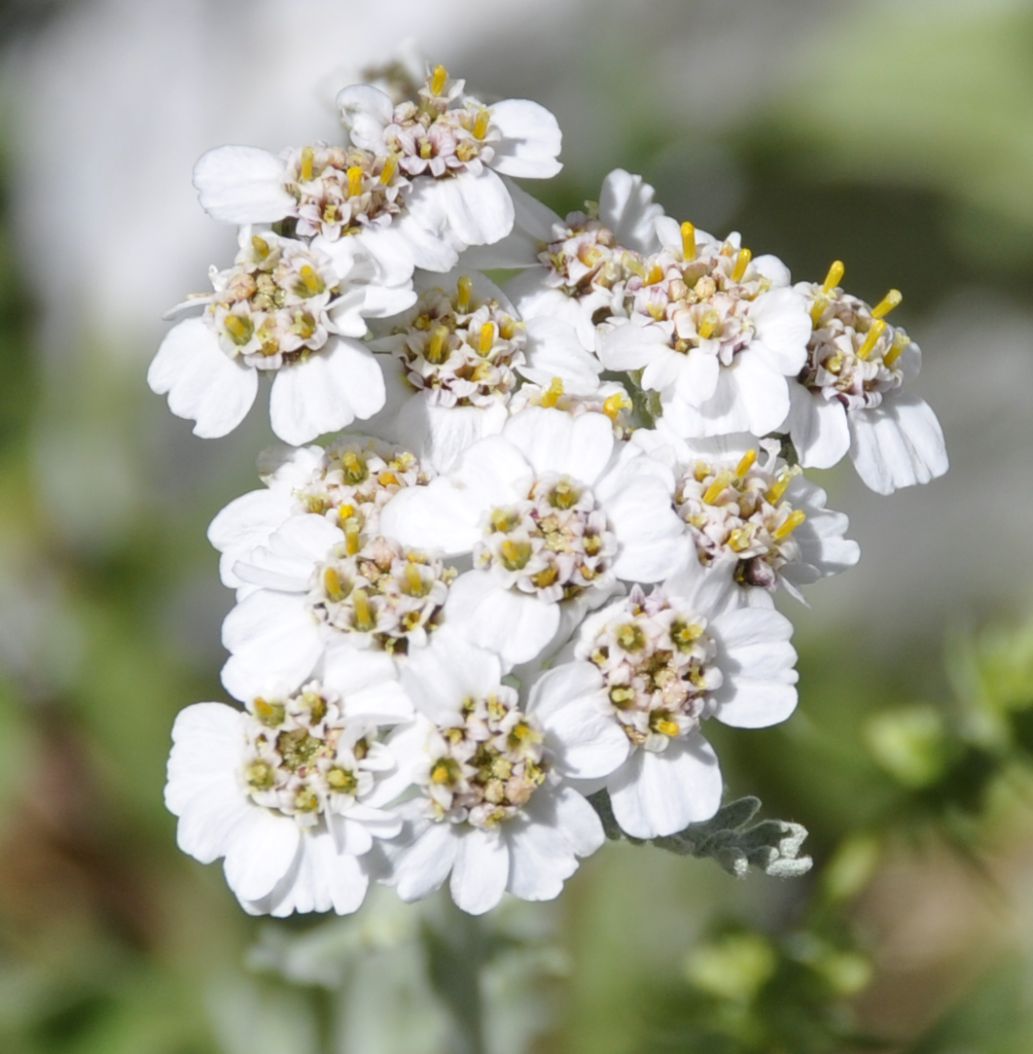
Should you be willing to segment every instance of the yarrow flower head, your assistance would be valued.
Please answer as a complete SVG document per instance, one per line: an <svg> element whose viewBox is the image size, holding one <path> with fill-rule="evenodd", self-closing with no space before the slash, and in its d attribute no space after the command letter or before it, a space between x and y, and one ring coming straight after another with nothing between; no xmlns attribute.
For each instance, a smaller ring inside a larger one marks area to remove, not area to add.
<svg viewBox="0 0 1033 1054"><path fill-rule="evenodd" d="M901 298L893 291L874 308L843 290L838 262L822 284L792 283L784 263L667 217L643 177L615 168L583 209L559 217L513 181L555 176L561 139L554 116L533 101L486 102L441 67L402 62L338 93L341 135L272 152L226 145L205 153L193 172L201 204L214 218L240 226L236 260L210 272L213 290L177 307L195 312L167 332L147 379L199 436L225 436L248 414L262 377L270 382L270 425L286 444L260 457L261 486L227 504L208 529L235 604L223 623L223 686L240 705L207 702L185 707L175 725L166 792L182 849L204 863L223 859L228 884L249 913L354 912L375 880L413 901L445 885L461 910L481 915L509 896L550 900L604 839L602 813L632 840L686 835L717 812L725 788L707 722L752 729L786 720L798 702L791 626L772 600L855 565L860 551L804 469L832 466L848 452L864 481L881 493L937 476L948 464L936 418L907 388L919 370L918 346L885 319Z"/></svg>

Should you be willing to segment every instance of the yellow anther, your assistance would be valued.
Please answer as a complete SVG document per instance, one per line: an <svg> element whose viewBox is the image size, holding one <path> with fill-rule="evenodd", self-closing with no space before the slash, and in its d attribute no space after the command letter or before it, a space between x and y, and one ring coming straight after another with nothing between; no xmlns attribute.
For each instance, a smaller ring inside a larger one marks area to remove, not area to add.
<svg viewBox="0 0 1033 1054"><path fill-rule="evenodd" d="M447 341L449 334L448 328L442 324L437 324L431 331L425 354L426 359L433 364L440 364L446 359Z"/></svg>
<svg viewBox="0 0 1033 1054"><path fill-rule="evenodd" d="M397 155L391 154L385 160L380 176L380 182L384 185L389 185L393 180L397 171L398 165Z"/></svg>
<svg viewBox="0 0 1033 1054"><path fill-rule="evenodd" d="M440 759L432 766L430 777L432 782L437 785L447 785L453 783L458 773L456 763L450 759Z"/></svg>
<svg viewBox="0 0 1033 1054"><path fill-rule="evenodd" d="M364 172L360 166L357 165L348 167L347 173L348 193L350 197L355 197L362 193Z"/></svg>
<svg viewBox="0 0 1033 1054"><path fill-rule="evenodd" d="M752 259L752 251L746 248L742 248L737 253L736 260L731 275L733 281L738 282L742 280Z"/></svg>
<svg viewBox="0 0 1033 1054"><path fill-rule="evenodd" d="M253 252L258 259L263 260L269 255L270 247L267 241L258 235L253 235L251 239L251 244Z"/></svg>
<svg viewBox="0 0 1033 1054"><path fill-rule="evenodd" d="M645 280L645 285L654 285L660 282L664 277L664 271L659 264L654 264L648 274Z"/></svg>
<svg viewBox="0 0 1033 1054"><path fill-rule="evenodd" d="M343 504L338 508L337 515L339 525L343 528L350 519L356 516L357 510L353 505L347 504Z"/></svg>
<svg viewBox="0 0 1033 1054"><path fill-rule="evenodd" d="M623 411L630 410L632 406L630 399L622 392L617 392L608 397L604 402L602 409L604 414L612 421L616 421L619 416Z"/></svg>
<svg viewBox="0 0 1033 1054"><path fill-rule="evenodd" d="M483 356L488 355L492 349L495 343L495 338L496 328L493 322L486 322L481 326L479 341L479 353Z"/></svg>
<svg viewBox="0 0 1033 1054"><path fill-rule="evenodd" d="M895 336L893 341L891 347L883 357L883 362L886 367L892 367L900 357L910 342L909 338L900 331Z"/></svg>
<svg viewBox="0 0 1033 1054"><path fill-rule="evenodd" d="M750 448L742 457L738 463L735 472L736 476L741 480L744 479L757 460L757 450Z"/></svg>
<svg viewBox="0 0 1033 1054"><path fill-rule="evenodd" d="M507 533L519 524L519 515L505 508L495 508L490 515L490 525L493 531L503 533Z"/></svg>
<svg viewBox="0 0 1033 1054"><path fill-rule="evenodd" d="M744 551L750 547L752 540L751 532L748 529L739 527L732 530L728 537L727 543L729 548L738 553Z"/></svg>
<svg viewBox="0 0 1033 1054"><path fill-rule="evenodd" d="M374 629L376 624L376 619L367 594L364 589L355 589L352 594L354 614L354 627L361 632L368 632Z"/></svg>
<svg viewBox="0 0 1033 1054"><path fill-rule="evenodd" d="M684 221L680 227L682 242L682 246L683 260L690 261L695 259L697 254L696 234L696 230L693 224L689 221Z"/></svg>
<svg viewBox="0 0 1033 1054"><path fill-rule="evenodd" d="M818 295L814 300L810 309L810 317L813 325L818 327L825 312L829 305L829 300L823 295Z"/></svg>
<svg viewBox="0 0 1033 1054"><path fill-rule="evenodd" d="M313 296L318 295L324 292L326 287L324 281L311 265L305 264L301 268L299 273L302 285L308 296Z"/></svg>
<svg viewBox="0 0 1033 1054"><path fill-rule="evenodd" d="M777 541L782 541L786 539L799 527L806 521L806 515L802 510L798 509L791 512L786 519L773 533L773 538Z"/></svg>
<svg viewBox="0 0 1033 1054"><path fill-rule="evenodd" d="M353 516L346 521L343 525L345 536L345 544L347 555L356 555L359 551L361 547L360 524L358 518Z"/></svg>
<svg viewBox="0 0 1033 1054"><path fill-rule="evenodd" d="M346 483L354 485L364 482L368 476L368 466L365 458L359 453L353 450L347 450L341 455L342 472Z"/></svg>
<svg viewBox="0 0 1033 1054"><path fill-rule="evenodd" d="M457 311L464 314L468 312L471 306L473 289L473 283L472 278L468 275L463 275L458 279L457 286L457 294L455 304Z"/></svg>
<svg viewBox="0 0 1033 1054"><path fill-rule="evenodd" d="M797 466L792 466L783 471L768 490L765 495L768 502L773 505L777 505L794 479L801 474L801 469Z"/></svg>
<svg viewBox="0 0 1033 1054"><path fill-rule="evenodd" d="M530 543L507 539L499 547L500 558L505 568L510 571L518 571L523 569L529 561L532 554L532 547Z"/></svg>
<svg viewBox="0 0 1033 1054"><path fill-rule="evenodd" d="M379 473L377 477L378 483L382 486L397 486L401 484L396 474L392 471L385 470Z"/></svg>
<svg viewBox="0 0 1033 1054"><path fill-rule="evenodd" d="M702 315L700 320L697 325L697 331L699 336L705 340L711 339L721 327L721 318L717 311L713 309L707 309Z"/></svg>
<svg viewBox="0 0 1033 1054"><path fill-rule="evenodd" d="M344 599L346 594L339 573L333 568L328 568L324 571L323 580L324 590L331 601L338 602Z"/></svg>
<svg viewBox="0 0 1033 1054"><path fill-rule="evenodd" d="M887 328L887 323L881 319L875 319L872 323L864 340L856 352L859 359L866 360L870 356L875 346Z"/></svg>
<svg viewBox="0 0 1033 1054"><path fill-rule="evenodd" d="M481 109L478 113L473 126L472 133L475 138L479 140L483 140L488 132L490 124L490 112L486 109Z"/></svg>
<svg viewBox="0 0 1033 1054"><path fill-rule="evenodd" d="M827 295L831 294L834 289L840 286L845 273L845 266L841 260L834 260L828 270L824 281L821 288L823 293Z"/></svg>
<svg viewBox="0 0 1033 1054"><path fill-rule="evenodd" d="M902 295L900 291L896 289L890 289L883 298L871 311L872 316L877 319L882 319L894 309L902 302Z"/></svg>
<svg viewBox="0 0 1033 1054"><path fill-rule="evenodd" d="M645 281L647 273L642 262L630 253L625 253L622 261L623 267Z"/></svg>
<svg viewBox="0 0 1033 1054"><path fill-rule="evenodd" d="M407 563L404 571L405 581L405 591L409 596L420 597L424 596L427 591L427 585L424 581L418 567L412 563Z"/></svg>
<svg viewBox="0 0 1033 1054"><path fill-rule="evenodd" d="M432 96L440 96L445 89L448 79L448 70L442 65L437 65L434 69L430 78L428 86Z"/></svg>
<svg viewBox="0 0 1033 1054"><path fill-rule="evenodd" d="M254 332L254 325L249 317L232 314L228 314L224 320L224 327L236 346L244 346L249 342Z"/></svg>
<svg viewBox="0 0 1033 1054"><path fill-rule="evenodd" d="M727 472L721 472L715 478L704 493L702 499L704 503L711 504L715 503L724 491L732 481L732 475Z"/></svg>
<svg viewBox="0 0 1033 1054"><path fill-rule="evenodd" d="M310 147L305 147L302 151L301 157L300 174L301 181L305 182L312 181L314 174L314 150Z"/></svg>
<svg viewBox="0 0 1033 1054"><path fill-rule="evenodd" d="M514 336L516 332L516 321L508 316L504 316L499 328L499 336L504 340L511 340Z"/></svg>
<svg viewBox="0 0 1033 1054"><path fill-rule="evenodd" d="M532 582L536 588L544 589L554 584L558 578L558 568L555 566L550 566L530 577Z"/></svg>
<svg viewBox="0 0 1033 1054"><path fill-rule="evenodd" d="M564 394L564 386L561 378L553 376L547 389L540 398L540 405L547 408L555 408Z"/></svg>
<svg viewBox="0 0 1033 1054"><path fill-rule="evenodd" d="M668 737L674 737L679 734L680 729L676 721L665 711L660 711L653 714L650 720L650 729Z"/></svg>

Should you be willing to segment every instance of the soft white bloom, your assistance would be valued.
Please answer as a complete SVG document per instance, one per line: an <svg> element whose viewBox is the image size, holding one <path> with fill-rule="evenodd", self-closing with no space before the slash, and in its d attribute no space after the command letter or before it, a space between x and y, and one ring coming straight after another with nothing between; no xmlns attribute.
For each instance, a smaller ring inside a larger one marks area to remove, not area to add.
<svg viewBox="0 0 1033 1054"><path fill-rule="evenodd" d="M605 780L615 818L626 834L643 839L669 835L712 816L721 802L722 782L717 756L700 732L702 722L711 717L733 727L763 727L785 720L796 706L795 653L790 643L791 624L772 608L737 607L732 580L722 573L694 574L680 572L647 595L640 588L588 617L581 628L574 651L577 661L573 665L591 686L590 700L629 741L627 761ZM570 668L565 664L555 669L557 674Z"/></svg>
<svg viewBox="0 0 1033 1054"><path fill-rule="evenodd" d="M290 219L296 237L317 239L317 245L345 269L356 246L375 263L377 280L386 287L404 287L415 267L443 270L455 264L456 252L408 211L406 196L411 184L399 167L397 157L352 147L318 144L285 150L278 156L258 148L233 145L219 147L205 153L194 168L194 183L202 206L213 218L237 224L270 223Z"/></svg>
<svg viewBox="0 0 1033 1054"><path fill-rule="evenodd" d="M377 155L397 157L399 168L412 184L408 197L408 211L426 227L440 232L444 240L457 249L496 242L508 234L513 225L514 211L510 188L501 176L544 179L560 171L561 132L553 115L539 104L524 100L505 100L489 105L465 93L463 80L451 81L444 67L436 66L415 98L396 105L386 93L371 85L356 85L344 89L338 96L338 105L353 144Z"/></svg>
<svg viewBox="0 0 1033 1054"><path fill-rule="evenodd" d="M481 652L413 681L411 691L420 716L392 738L392 747L414 786L415 796L403 809L410 823L397 844L384 846L394 865L388 879L405 901L422 898L448 880L455 904L473 915L495 908L505 891L526 900L553 899L577 868L579 859L602 846L605 834L595 810L563 780L604 777L620 764L628 751L626 737L605 720L579 679L557 671L544 674L532 687L527 704L521 704L516 690L501 683L502 668L496 658Z"/></svg>
<svg viewBox="0 0 1033 1054"><path fill-rule="evenodd" d="M456 611L452 618L474 642L515 663L529 661L570 632L587 609L604 602L620 581L659 581L687 558L682 525L672 508L673 478L670 468L625 444L617 446L608 416L589 412L576 417L553 409L530 408L509 419L500 435L483 439L464 452L453 471L424 487L398 493L381 511L383 529L411 546L440 549L451 555L472 553L476 570L463 575L452 588Z"/></svg>
<svg viewBox="0 0 1033 1054"><path fill-rule="evenodd" d="M418 300L407 312L374 326L376 337L370 347L379 354L387 387L386 405L370 427L405 444L440 471L450 468L463 450L482 437L500 432L509 413L509 402L519 382L518 373L535 377L560 370L576 386L598 385L598 364L582 349L572 328L546 318L525 322L502 290L481 273L456 271L446 275L421 274L416 277Z"/></svg>
<svg viewBox="0 0 1033 1054"><path fill-rule="evenodd" d="M661 249L656 230L664 210L653 201L654 189L639 176L617 168L604 178L598 202L562 218L524 192L514 190L516 217L513 233L501 243L483 250L471 250L471 256L483 267L519 267L525 270L506 285L507 292L526 318L555 318L573 324L585 349L596 350L596 318L623 314L622 301L624 284L641 266L641 257Z"/></svg>
<svg viewBox="0 0 1033 1054"><path fill-rule="evenodd" d="M206 437L224 436L242 421L256 398L259 373L274 373L270 399L271 425L278 438L296 445L375 414L385 399L383 377L374 357L357 338L366 334L366 317L403 308L414 296L411 291L385 305L382 288L368 283L370 268L367 258L354 253L348 274L343 279L328 257L313 246L269 232L256 233L244 227L235 266L223 272L211 271L215 292L182 305L204 304L203 316L182 321L167 333L148 371L148 383L155 392L168 395L169 408L178 416L195 420L194 434Z"/></svg>
<svg viewBox="0 0 1033 1054"><path fill-rule="evenodd" d="M893 289L875 309L838 287L844 271L841 262L835 262L823 284L801 283L796 287L808 300L813 330L808 346L806 363L793 390L788 430L804 467L829 468L848 454L865 485L884 495L899 488L929 481L947 472L948 460L942 431L934 413L926 403L901 389L917 377L921 363L921 351L902 328L890 326L884 318L900 301L900 293Z"/></svg>
<svg viewBox="0 0 1033 1054"><path fill-rule="evenodd" d="M291 690L318 671L330 681L336 668L382 661L386 655L400 671L415 652L426 650L436 657L441 647L459 648L453 623L461 613L462 600L452 597L457 570L430 551L401 544L388 529L381 509L381 532L368 535L346 523L343 529L319 514L292 516L262 544L233 566L236 577L256 588L238 593L238 603L224 620L222 640L231 655L222 670L223 684L237 698Z"/></svg>
<svg viewBox="0 0 1033 1054"><path fill-rule="evenodd" d="M350 435L336 439L326 447L275 448L266 451L259 457L259 473L265 486L236 498L216 515L208 530L209 541L220 553L220 575L224 584L232 588L252 589L238 578L232 567L258 547L267 544L270 536L292 516L307 513L318 514L345 530L369 539L379 532L379 509L400 488L428 483L432 474L412 453L374 438Z"/></svg>
<svg viewBox="0 0 1033 1054"><path fill-rule="evenodd" d="M779 442L771 440L758 441L747 435L683 441L661 429L636 432L632 442L671 463L676 475L674 503L700 565L720 568L732 578L744 603L769 604L771 593L780 586L796 599L804 601L799 587L854 566L861 556L858 544L845 538L848 517L825 508L826 493L779 457Z"/></svg>
<svg viewBox="0 0 1033 1054"><path fill-rule="evenodd" d="M672 430L686 437L699 437L744 432L762 436L781 426L790 410L787 378L795 376L804 364L809 326L804 297L788 287L789 272L774 256L753 257L748 249L741 248L737 233L720 242L691 226L663 217L656 224L664 250L642 260L639 272L627 279L623 289L625 321L618 319L601 334L598 353L607 369L641 371L641 387L659 393L664 416Z"/></svg>
<svg viewBox="0 0 1033 1054"><path fill-rule="evenodd" d="M397 721L397 686L385 681L386 714L380 706L381 688L349 674L338 693L314 681L295 693L272 699L255 698L245 711L213 701L185 707L175 721L165 798L168 807L178 818L179 847L205 864L223 857L227 882L247 911L256 914L284 915L312 911L353 912L362 904L370 877L370 851L377 839L394 837L400 829L400 818L385 808L400 793L399 770L390 749L378 740L378 724Z"/></svg>

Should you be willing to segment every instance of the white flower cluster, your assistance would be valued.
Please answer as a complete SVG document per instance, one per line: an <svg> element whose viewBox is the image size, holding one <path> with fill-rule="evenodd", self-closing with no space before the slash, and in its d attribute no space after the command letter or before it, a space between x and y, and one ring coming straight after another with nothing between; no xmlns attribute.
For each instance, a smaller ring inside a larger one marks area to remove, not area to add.
<svg viewBox="0 0 1033 1054"><path fill-rule="evenodd" d="M797 704L791 626L772 600L856 564L860 551L803 468L831 466L848 454L864 481L880 493L934 478L948 467L934 414L907 389L918 369L919 348L885 317L901 298L894 290L874 308L842 290L839 262L821 284L793 284L783 263L665 216L642 178L616 169L587 210L559 218L511 181L556 174L561 135L553 115L528 100L481 101L439 66L394 96L367 84L340 92L341 141L293 147L279 155L232 145L208 152L194 170L201 203L213 217L241 226L234 265L211 273L213 292L187 301L201 312L171 329L150 368L149 384L204 437L228 434L251 408L261 376L271 376L271 428L290 446L262 455L263 487L233 501L214 519L209 534L237 603L224 623L224 687L242 706L210 702L187 707L176 720L166 796L184 851L207 863L223 857L228 883L249 912L355 911L373 879L414 900L447 882L458 906L477 914L502 898L551 899L605 835L588 795L604 791L622 831L639 840L671 835L716 813L724 789L717 758L704 735L708 720L750 729L784 721ZM360 419L364 435L341 432ZM500 286L482 271L509 274Z"/></svg>

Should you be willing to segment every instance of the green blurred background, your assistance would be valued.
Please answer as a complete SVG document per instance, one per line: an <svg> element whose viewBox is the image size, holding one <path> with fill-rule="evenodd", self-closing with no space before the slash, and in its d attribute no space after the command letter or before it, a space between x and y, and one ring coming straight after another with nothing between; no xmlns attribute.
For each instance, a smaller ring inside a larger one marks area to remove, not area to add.
<svg viewBox="0 0 1033 1054"><path fill-rule="evenodd" d="M7 0L0 8L0 693L0 1049L6 1054L239 1054L471 1051L474 1020L491 1052L798 1054L878 1049L916 1054L1026 1054L1033 1049L1033 610L1028 539L1032 522L1033 5L1005 0L656 2L380 3L361 10L328 0ZM221 444L196 440L144 386L144 372L164 330L159 316L232 253L232 233L203 216L189 182L194 158L224 141L278 147L334 135L333 92L409 37L484 94L534 97L555 111L565 132L565 171L544 193L561 210L596 196L602 175L616 165L644 173L671 214L785 258L797 278L821 278L833 257L847 261L847 286L873 302L892 284L905 292L899 317L927 353L919 390L940 413L953 465L945 480L884 499L864 491L847 468L822 480L864 550L859 569L811 590L812 610L784 608L798 626L802 707L786 726L766 731L714 733L732 796L758 794L766 814L805 823L816 868L805 879L731 878L713 864L619 844L605 847L551 906L510 905L475 927L439 901L409 907L375 896L355 920L260 921L242 915L219 873L179 854L161 796L170 727L180 706L219 695L219 624L230 603L203 532L229 498L255 486L254 454L271 439L259 415Z"/></svg>

